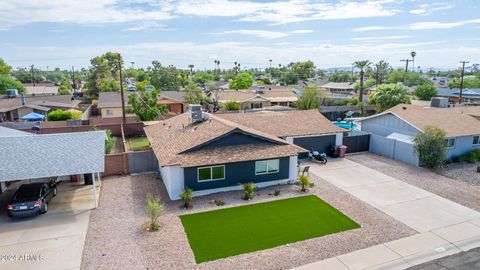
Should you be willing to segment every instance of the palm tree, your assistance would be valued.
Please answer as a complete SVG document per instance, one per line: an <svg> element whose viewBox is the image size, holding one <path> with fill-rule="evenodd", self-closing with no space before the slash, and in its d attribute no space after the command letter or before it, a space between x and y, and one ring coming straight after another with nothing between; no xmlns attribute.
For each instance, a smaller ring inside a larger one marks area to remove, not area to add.
<svg viewBox="0 0 480 270"><path fill-rule="evenodd" d="M417 52L413 51L409 54L411 54L412 60L412 65L414 72L415 70L414 59L416 55L416 53Z"/></svg>
<svg viewBox="0 0 480 270"><path fill-rule="evenodd" d="M194 66L195 65L191 64L189 65L188 66L189 70L190 68L190 74L193 75L193 70Z"/></svg>
<svg viewBox="0 0 480 270"><path fill-rule="evenodd" d="M272 63L272 59L269 59L270 67L271 68Z"/></svg>
<svg viewBox="0 0 480 270"><path fill-rule="evenodd" d="M363 60L361 61L356 61L354 64L356 68L360 69L360 86L359 101L362 102L363 102L364 80L364 69L371 65L371 62L367 60Z"/></svg>

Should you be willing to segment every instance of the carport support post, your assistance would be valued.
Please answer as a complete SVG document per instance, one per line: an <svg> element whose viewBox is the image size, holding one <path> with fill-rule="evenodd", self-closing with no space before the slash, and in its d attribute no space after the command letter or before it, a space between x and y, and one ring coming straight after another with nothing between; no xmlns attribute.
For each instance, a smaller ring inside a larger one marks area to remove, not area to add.
<svg viewBox="0 0 480 270"><path fill-rule="evenodd" d="M92 173L92 186L93 190L94 202L94 209L96 209L97 205L96 187L95 177L95 173Z"/></svg>

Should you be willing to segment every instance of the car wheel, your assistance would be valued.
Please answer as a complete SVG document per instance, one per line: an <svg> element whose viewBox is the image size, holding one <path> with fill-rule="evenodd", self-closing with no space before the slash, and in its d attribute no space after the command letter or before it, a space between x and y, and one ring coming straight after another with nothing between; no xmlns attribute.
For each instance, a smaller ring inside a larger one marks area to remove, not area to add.
<svg viewBox="0 0 480 270"><path fill-rule="evenodd" d="M57 189L55 186L53 192L53 196L54 198L57 194Z"/></svg>
<svg viewBox="0 0 480 270"><path fill-rule="evenodd" d="M43 209L41 213L43 214L47 212L48 210L48 203L49 202L45 201L43 207Z"/></svg>

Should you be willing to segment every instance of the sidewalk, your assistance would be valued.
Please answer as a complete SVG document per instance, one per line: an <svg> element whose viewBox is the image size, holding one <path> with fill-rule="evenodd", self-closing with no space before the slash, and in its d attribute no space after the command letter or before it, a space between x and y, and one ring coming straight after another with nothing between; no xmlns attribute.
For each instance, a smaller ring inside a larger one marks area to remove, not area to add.
<svg viewBox="0 0 480 270"><path fill-rule="evenodd" d="M399 180L348 160L341 160L337 159L325 166L312 163L310 171L320 177L366 202L419 232L419 234L339 256L300 267L295 269L299 270L320 269L344 270L371 269L403 269L442 257L468 250L480 246L480 213L421 189L405 183Z"/></svg>

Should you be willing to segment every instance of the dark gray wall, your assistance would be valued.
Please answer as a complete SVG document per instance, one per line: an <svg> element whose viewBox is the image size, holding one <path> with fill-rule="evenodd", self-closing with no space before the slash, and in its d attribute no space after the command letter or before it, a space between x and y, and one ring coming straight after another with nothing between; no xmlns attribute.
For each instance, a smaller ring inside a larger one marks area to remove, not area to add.
<svg viewBox="0 0 480 270"><path fill-rule="evenodd" d="M196 150L209 147L217 147L237 145L248 144L260 143L270 142L267 140L263 139L253 136L249 134L246 134L240 131L235 131L222 137L209 143L192 148L191 150ZM273 142L270 143L274 144Z"/></svg>
<svg viewBox="0 0 480 270"><path fill-rule="evenodd" d="M147 150L149 151L141 151L129 152L128 154L128 158L129 172L132 173L148 172L153 171L157 171L159 170L158 166L158 162L152 150Z"/></svg>
<svg viewBox="0 0 480 270"><path fill-rule="evenodd" d="M293 139L293 143L299 146L304 148L309 151L313 150L317 151L321 153L328 153L329 147L336 144L336 135L327 135L323 136L303 137ZM301 153L303 154L299 154L299 158L305 158L309 157L307 153Z"/></svg>
<svg viewBox="0 0 480 270"><path fill-rule="evenodd" d="M254 183L288 179L289 175L289 157L285 157L283 158L279 158L279 172L271 174L255 175L255 161L250 161L224 164L225 166L225 179L221 180L202 182L197 181L197 167L192 167L184 168L185 186L194 190L201 190L219 188L239 185L241 183L254 182Z"/></svg>

